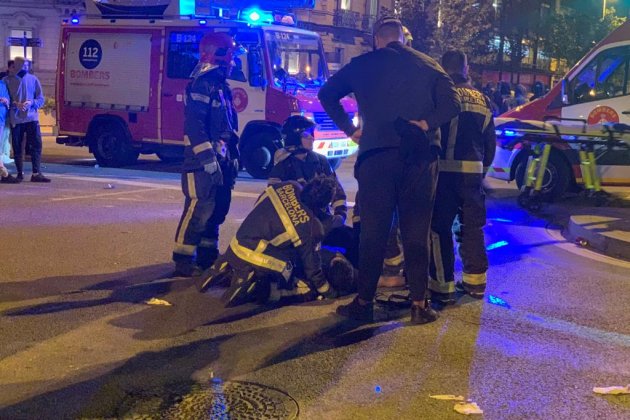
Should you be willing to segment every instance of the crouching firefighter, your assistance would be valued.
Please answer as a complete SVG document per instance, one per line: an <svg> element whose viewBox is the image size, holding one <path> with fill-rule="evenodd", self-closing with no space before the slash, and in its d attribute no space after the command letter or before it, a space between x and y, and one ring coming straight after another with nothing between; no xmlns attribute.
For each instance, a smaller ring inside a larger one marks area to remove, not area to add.
<svg viewBox="0 0 630 420"><path fill-rule="evenodd" d="M335 181L326 177L317 177L302 188L297 182L282 182L267 187L248 216L244 220L226 251L202 277L200 291L205 291L210 287L224 283L230 284L222 299L226 307L233 306L252 301L265 302L270 296L272 282L276 283L276 287L284 296L301 295L306 301L320 295L326 298L333 298L338 296L336 288L328 281L322 265L320 243L323 237L323 226L313 212L331 201L335 189ZM352 279L352 266L341 255L329 254L325 268L339 278ZM348 280L348 289L353 287Z"/></svg>
<svg viewBox="0 0 630 420"><path fill-rule="evenodd" d="M233 57L243 52L234 42L230 35L219 32L204 35L200 42L200 61L191 74L192 79L186 90L185 103L185 145L183 169L181 179L185 202L184 209L176 232L175 245L172 257L176 265L175 275L189 277L200 275L203 271L211 266L218 256L219 227L224 221L230 207L231 193L238 172L238 138L236 134L238 127L237 114L232 104L231 90L226 81L231 72Z"/></svg>
<svg viewBox="0 0 630 420"><path fill-rule="evenodd" d="M442 58L442 66L455 83L461 102L461 113L442 127L442 148L439 170L439 176L431 230L432 256L429 285L433 302L443 305L454 303L457 288L478 299L484 296L488 263L485 247L483 228L486 222L485 195L482 184L487 169L493 161L495 150L496 139L490 100L482 93L471 86L468 80L468 67L465 53L458 51L448 51ZM455 232L459 252L463 265L463 283L457 286L454 281L454 257L452 232Z"/></svg>

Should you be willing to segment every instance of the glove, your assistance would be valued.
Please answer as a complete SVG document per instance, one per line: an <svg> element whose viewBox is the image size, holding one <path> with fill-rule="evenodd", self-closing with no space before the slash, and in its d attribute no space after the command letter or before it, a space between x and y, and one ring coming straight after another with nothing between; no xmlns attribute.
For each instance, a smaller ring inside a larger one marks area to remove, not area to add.
<svg viewBox="0 0 630 420"><path fill-rule="evenodd" d="M204 165L204 171L210 175L214 185L223 185L223 175L220 167L218 162L215 160L211 162Z"/></svg>
<svg viewBox="0 0 630 420"><path fill-rule="evenodd" d="M339 214L335 214L332 218L332 221L331 226L333 229L343 227L345 224L345 217Z"/></svg>

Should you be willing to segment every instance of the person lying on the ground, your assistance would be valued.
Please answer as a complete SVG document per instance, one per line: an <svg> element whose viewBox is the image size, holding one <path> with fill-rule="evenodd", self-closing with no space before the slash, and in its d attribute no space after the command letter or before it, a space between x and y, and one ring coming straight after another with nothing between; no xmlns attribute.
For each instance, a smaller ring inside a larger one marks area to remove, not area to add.
<svg viewBox="0 0 630 420"><path fill-rule="evenodd" d="M263 301L269 298L271 283L275 282L278 290L290 291L285 294L300 294L307 300L319 295L328 298L337 298L338 292L328 280L322 266L320 244L324 234L323 226L314 214L314 210L321 208L332 199L336 187L334 180L328 177L317 177L302 187L294 181L278 183L267 187L239 228L225 253L201 276L201 292L215 285L229 281L229 287L222 297L226 307L238 305L250 301ZM339 267L332 268L340 264L346 265L348 278L352 278L352 269L345 259L331 258L326 267L334 272L339 271Z"/></svg>

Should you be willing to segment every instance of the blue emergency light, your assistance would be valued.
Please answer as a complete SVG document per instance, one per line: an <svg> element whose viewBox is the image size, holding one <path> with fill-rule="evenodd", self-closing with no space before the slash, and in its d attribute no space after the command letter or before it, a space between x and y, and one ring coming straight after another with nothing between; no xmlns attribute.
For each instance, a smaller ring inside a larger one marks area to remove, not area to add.
<svg viewBox="0 0 630 420"><path fill-rule="evenodd" d="M199 19L199 24L202 25L202 26L207 24L207 20L203 19L201 19L200 21Z"/></svg>
<svg viewBox="0 0 630 420"><path fill-rule="evenodd" d="M78 24L79 24L79 19L78 17L75 17L71 18L71 23L75 25Z"/></svg>
<svg viewBox="0 0 630 420"><path fill-rule="evenodd" d="M241 11L241 18L250 24L256 25L262 24L269 23L273 22L274 18L272 13L256 8L245 9L245 10Z"/></svg>

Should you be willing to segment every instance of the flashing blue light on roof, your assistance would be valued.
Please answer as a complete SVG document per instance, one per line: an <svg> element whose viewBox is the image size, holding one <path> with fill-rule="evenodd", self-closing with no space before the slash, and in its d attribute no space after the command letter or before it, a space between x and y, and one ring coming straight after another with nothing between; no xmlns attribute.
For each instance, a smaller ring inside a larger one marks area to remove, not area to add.
<svg viewBox="0 0 630 420"><path fill-rule="evenodd" d="M74 16L71 20L71 23L74 24L78 24L79 22L79 18L75 17Z"/></svg>
<svg viewBox="0 0 630 420"><path fill-rule="evenodd" d="M252 22L258 22L261 18L261 16L259 12L255 10L253 11L252 11L247 15L247 19Z"/></svg>
<svg viewBox="0 0 630 420"><path fill-rule="evenodd" d="M381 393L382 391L382 390L381 386L378 386L378 384L375 388L375 392L377 393Z"/></svg>

